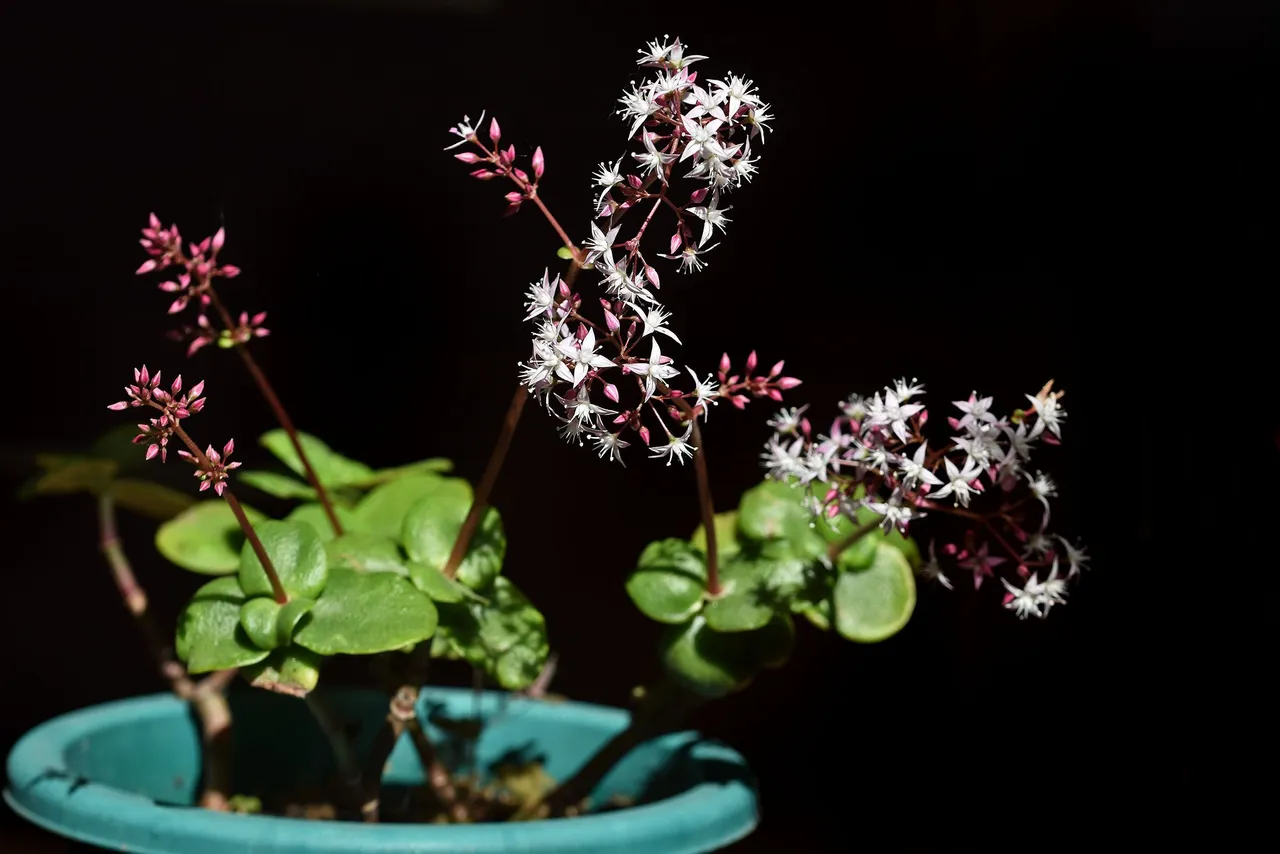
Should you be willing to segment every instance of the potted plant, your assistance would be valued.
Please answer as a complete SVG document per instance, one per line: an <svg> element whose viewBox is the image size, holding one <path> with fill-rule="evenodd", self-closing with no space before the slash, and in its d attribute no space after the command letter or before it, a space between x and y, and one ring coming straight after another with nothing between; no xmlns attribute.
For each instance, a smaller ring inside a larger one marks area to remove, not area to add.
<svg viewBox="0 0 1280 854"><path fill-rule="evenodd" d="M730 222L730 194L752 179L772 116L750 80L732 75L708 80L678 40L646 44L638 64L653 73L619 99L633 150L596 170L592 237L576 244L537 194L547 168L541 147L527 157L506 145L497 120L458 123L450 148L478 180L506 183L509 214L534 205L563 241L564 277L545 271L525 294L532 343L482 479L472 486L439 457L376 470L298 429L253 354L266 314L235 313L222 299L223 284L241 272L223 260L226 231L190 244L153 214L141 240L148 257L138 274L162 274L171 314L195 315L178 333L191 357L208 346L234 351L279 423L258 440L286 469L240 471L234 440L212 443L193 425L206 404L204 385L139 367L114 410L141 416L125 459L118 431L88 455L44 457L36 492L90 492L98 502L102 555L172 691L70 713L34 729L9 754L7 800L16 811L58 833L114 850L200 854L244 846L253 851L696 852L721 848L753 829L759 808L749 772L736 752L680 728L691 709L742 691L760 670L786 664L800 621L862 643L888 639L910 620L919 575L950 588L955 572L970 573L976 588L998 577L1006 606L1020 617L1047 616L1088 561L1083 549L1048 533L1053 481L1027 465L1033 450L1060 441L1065 413L1051 382L1004 419L977 393L957 403L942 436L927 440L923 385L903 380L831 407L828 429L814 430L806 406L782 409L767 420L774 433L760 454L766 477L729 512L715 513L702 427L713 407L782 399L801 382L750 354L737 368L726 354L713 374L680 367L669 353L681 346L658 295L660 258L696 274ZM507 573L502 515L488 500L530 398L554 420L565 439L624 465L628 456L692 465L702 524L688 537L659 538L638 555L625 587L638 609L658 623L664 680L640 689L631 712L547 699L554 664L544 618ZM208 577L170 628L152 616L116 529L120 508L159 519L154 545L173 565ZM338 656L367 659L378 691L328 691L320 682L325 663ZM193 467L201 501L133 472L142 459L166 462L170 454ZM492 692L430 687L431 662L465 660ZM275 519L240 500L247 489L295 505ZM601 274L591 299L577 282L583 270Z"/></svg>

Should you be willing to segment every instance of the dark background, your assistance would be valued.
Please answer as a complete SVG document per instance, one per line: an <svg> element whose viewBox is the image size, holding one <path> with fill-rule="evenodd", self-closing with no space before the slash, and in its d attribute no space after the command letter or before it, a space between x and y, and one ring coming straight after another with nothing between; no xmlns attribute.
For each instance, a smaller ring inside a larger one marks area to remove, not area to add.
<svg viewBox="0 0 1280 854"><path fill-rule="evenodd" d="M464 477L479 478L527 346L519 295L555 258L556 238L532 208L502 220L504 187L474 182L442 149L457 118L487 109L524 153L542 144L549 167L541 195L578 237L587 232L590 169L622 152L625 129L611 112L644 41L669 31L713 58L698 68L749 75L778 114L754 184L733 195L734 225L698 277L663 276L686 361L708 372L725 349L739 361L753 347L806 381L789 398L829 417L840 397L917 375L935 408L976 388L1008 411L1051 376L1067 393L1066 445L1041 457L1061 486L1054 527L1085 538L1095 568L1047 622L1018 623L986 588L976 621L963 622L955 593L924 585L912 624L887 644L859 647L807 630L791 665L702 713L696 724L741 749L763 780L764 825L740 850L837 851L856 846L923 849L1021 838L1046 842L1118 828L1151 838L1184 833L1203 749L1195 722L1203 673L1192 652L1185 597L1194 595L1186 528L1213 518L1244 475L1204 441L1223 421L1275 424L1268 384L1250 384L1255 328L1275 281L1263 241L1275 231L1273 145L1264 113L1274 112L1275 20L1258 5L1075 3L893 4L893 10L845 9L846 18L676 4L664 18L629 9L534 10L518 3L298 3L123 4L110 11L7 7L1 31L7 159L2 173L7 396L5 496L14 495L33 450L74 448L119 422L106 408L137 363L207 379L210 409L200 417L199 439L237 438L246 463L268 462L252 438L274 424L233 357L205 350L189 361L164 336L166 298L132 272L143 258L135 238L151 209L195 238L227 225L226 259L246 272L222 292L237 309L268 310L272 337L254 346L299 425L374 466L446 454ZM692 471L632 458L626 470L559 442L549 419L529 409L494 497L511 539L507 568L546 614L561 663L555 689L578 699L624 705L630 686L655 676L655 627L632 608L621 583L647 540L686 534L698 523ZM50 498L4 506L7 587L0 621L7 676L0 747L50 715L161 688L96 553L92 501ZM761 477L756 462L771 404L740 413L721 405L707 427L708 460L722 509ZM168 620L199 582L148 555L149 523L131 520L123 530L156 609ZM4 849L63 850L4 811ZM1275 471L1272 438L1248 459Z"/></svg>

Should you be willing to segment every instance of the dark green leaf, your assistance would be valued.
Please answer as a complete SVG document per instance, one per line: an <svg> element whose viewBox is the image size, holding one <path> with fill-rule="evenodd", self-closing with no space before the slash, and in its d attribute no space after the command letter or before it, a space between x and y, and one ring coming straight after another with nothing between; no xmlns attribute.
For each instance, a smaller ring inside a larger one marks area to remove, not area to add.
<svg viewBox="0 0 1280 854"><path fill-rule="evenodd" d="M471 489L463 482L450 479L451 483L422 498L411 507L404 520L402 540L411 559L441 569L445 566L471 505ZM484 591L500 573L506 549L506 540L500 516L494 507L485 510L455 575L456 579L474 590Z"/></svg>
<svg viewBox="0 0 1280 854"><path fill-rule="evenodd" d="M298 506L285 517L285 521L301 523L307 525L318 535L322 542L328 542L335 538L336 533L323 506L318 503L309 503ZM359 525L352 510L341 506L335 506L334 511L345 532L359 530Z"/></svg>
<svg viewBox="0 0 1280 854"><path fill-rule="evenodd" d="M843 637L856 642L879 642L898 632L910 619L916 600L916 591L912 569L901 551L886 543L880 543L871 565L865 570L841 573L836 582L833 597L836 628Z"/></svg>
<svg viewBox="0 0 1280 854"><path fill-rule="evenodd" d="M410 507L426 496L442 489L455 490L466 488L465 503L469 509L471 501L470 486L460 479L444 478L431 474L414 474L385 483L373 489L358 502L354 511L359 530L401 539L405 517Z"/></svg>
<svg viewBox="0 0 1280 854"><path fill-rule="evenodd" d="M314 689L318 683L320 674L319 670L325 659L321 656L295 644L272 652L266 659L259 663L245 668L242 672L244 676L253 686L289 695L302 697Z"/></svg>
<svg viewBox="0 0 1280 854"><path fill-rule="evenodd" d="M314 600L300 597L292 599L282 606L269 597L259 597L247 600L240 610L240 624L255 646L268 651L291 644L294 631L299 622L316 605Z"/></svg>
<svg viewBox="0 0 1280 854"><path fill-rule="evenodd" d="M472 590L459 582L446 578L438 568L418 562L408 562L408 575L416 587L435 601L441 603L455 603L470 599L480 601L486 601Z"/></svg>
<svg viewBox="0 0 1280 854"><path fill-rule="evenodd" d="M774 669L782 668L789 659L795 645L795 625L789 614L775 614L766 626L748 635L752 656L763 668Z"/></svg>
<svg viewBox="0 0 1280 854"><path fill-rule="evenodd" d="M731 558L741 550L737 534L737 524L738 512L734 510L728 512L715 514L714 520L718 557L720 561L725 561ZM705 555L708 551L704 526L700 524L691 536L690 542Z"/></svg>
<svg viewBox="0 0 1280 854"><path fill-rule="evenodd" d="M35 481L33 491L37 494L69 494L81 492L96 493L107 487L116 473L118 466L114 461L86 457L84 458L64 458L59 460L59 464L49 470Z"/></svg>
<svg viewBox="0 0 1280 854"><path fill-rule="evenodd" d="M324 547L314 530L308 525L288 521L266 520L253 526L286 592L291 597L316 599L325 588L329 573ZM242 548L239 575L241 587L248 596L269 596L273 594L270 581L251 543L245 542Z"/></svg>
<svg viewBox="0 0 1280 854"><path fill-rule="evenodd" d="M435 604L404 578L389 572L364 573L344 568L335 568L331 573L325 591L295 634L295 643L323 655L346 654L363 655L396 650L431 638L438 620Z"/></svg>
<svg viewBox="0 0 1280 854"><path fill-rule="evenodd" d="M326 550L331 568L340 566L363 572L391 572L401 575L407 575L409 571L398 543L392 538L374 534L358 533L348 533L327 543Z"/></svg>
<svg viewBox="0 0 1280 854"><path fill-rule="evenodd" d="M171 562L192 572L213 575L230 574L239 570L241 548L245 541L243 533L234 515L225 501L219 499L199 502L158 528L155 541L158 551ZM242 504L245 515L252 524L257 524L267 519L262 513Z"/></svg>
<svg viewBox="0 0 1280 854"><path fill-rule="evenodd" d="M769 561L740 554L720 567L721 595L709 601L703 611L708 626L717 632L745 632L761 628L768 624L779 604L778 596L769 584L768 574L772 565Z"/></svg>
<svg viewBox="0 0 1280 854"><path fill-rule="evenodd" d="M663 665L670 676L688 689L702 696L712 698L724 696L742 686L755 674L750 645L744 639L748 636L740 633L726 634L716 632L709 628L704 617L699 614L686 624L666 627L660 641L660 651Z"/></svg>
<svg viewBox="0 0 1280 854"><path fill-rule="evenodd" d="M373 470L365 464L350 459L334 451L320 439L299 431L298 439L320 482L327 487L344 486L367 480L373 475ZM287 433L282 429L274 429L260 436L260 443L297 475L305 477L305 470Z"/></svg>
<svg viewBox="0 0 1280 854"><path fill-rule="evenodd" d="M175 653L186 665L189 672L195 674L244 666L258 662L267 657L268 651L255 647L240 624L239 616L245 597L235 577L225 577L210 581L199 589L180 614L175 639Z"/></svg>
<svg viewBox="0 0 1280 854"><path fill-rule="evenodd" d="M640 611L650 618L663 623L676 624L684 623L701 609L706 589L706 566L702 554L689 542L673 538L650 543L639 558L638 565L626 582L626 590Z"/></svg>
<svg viewBox="0 0 1280 854"><path fill-rule="evenodd" d="M440 627L431 652L436 657L465 659L474 666L482 668L508 690L520 690L533 681L545 663L549 650L544 617L514 585L502 576L493 582L487 603L442 604Z"/></svg>
<svg viewBox="0 0 1280 854"><path fill-rule="evenodd" d="M116 503L119 507L133 511L154 520L163 522L172 519L195 505L198 501L190 495L153 482L130 478L118 478L111 482L109 489Z"/></svg>
<svg viewBox="0 0 1280 854"><path fill-rule="evenodd" d="M307 483L284 474L268 471L240 471L236 476L238 481L275 497L287 499L298 498L312 500L317 499L317 492Z"/></svg>

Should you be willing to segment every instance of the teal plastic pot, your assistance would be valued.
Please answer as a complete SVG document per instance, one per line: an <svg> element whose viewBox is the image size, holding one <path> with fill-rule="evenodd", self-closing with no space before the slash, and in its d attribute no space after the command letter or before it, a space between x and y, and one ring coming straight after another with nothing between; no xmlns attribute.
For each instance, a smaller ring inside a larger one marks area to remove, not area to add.
<svg viewBox="0 0 1280 854"><path fill-rule="evenodd" d="M689 732L663 736L635 748L592 792L596 804L620 794L636 800L636 806L573 818L534 822L463 825L366 824L221 813L194 807L201 773L199 733L186 704L166 694L98 705L48 721L26 734L8 755L6 802L23 817L53 832L106 849L147 854L374 854L450 852L545 854L687 854L717 850L750 833L758 819L756 791L741 755ZM491 692L478 696L467 690L425 689L419 706L423 720L480 716L487 722L475 751L482 771L500 760L541 758L550 775L561 780L581 766L601 745L628 725L629 714L622 710L572 702L538 702ZM233 692L236 792L261 795L327 779L334 769L328 745L302 701L259 691ZM386 697L352 690L326 696L338 716L357 725L356 748L366 752L386 709ZM413 745L403 737L393 752L385 778L386 797L424 779ZM427 725L444 758L459 747L431 723Z"/></svg>

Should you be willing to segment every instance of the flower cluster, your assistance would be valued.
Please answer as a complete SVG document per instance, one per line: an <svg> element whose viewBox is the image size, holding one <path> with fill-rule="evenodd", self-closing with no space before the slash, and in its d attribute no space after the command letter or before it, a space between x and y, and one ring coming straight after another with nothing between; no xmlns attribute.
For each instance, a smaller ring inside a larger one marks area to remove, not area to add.
<svg viewBox="0 0 1280 854"><path fill-rule="evenodd" d="M270 334L262 325L267 313L261 312L250 317L248 313L241 313L239 324L235 322L218 297L213 285L215 278L234 278L242 272L237 266L218 263L218 256L225 244L225 229L220 228L214 235L189 244L184 253L182 236L176 224L163 229L159 218L152 212L147 227L143 228L140 243L150 257L137 269L136 274L141 275L174 267L182 270L175 278L158 283L159 290L175 296L169 308L169 314L179 314L195 302L201 309L194 326L187 324L171 333L170 337L188 344L188 357L204 346L215 343L228 347ZM222 328L215 327L206 312L211 305L222 322Z"/></svg>
<svg viewBox="0 0 1280 854"><path fill-rule="evenodd" d="M179 456L197 467L194 474L200 481L199 491L204 491L212 487L218 496L222 496L225 489L229 471L241 466L241 462L227 462L234 449L234 439L229 439L220 454L212 445L208 446L202 455L193 454L183 450L178 451Z"/></svg>
<svg viewBox="0 0 1280 854"><path fill-rule="evenodd" d="M168 390L161 388L161 371L152 375L144 364L142 368L134 370L135 383L125 387L127 399L110 405L109 409L119 411L132 407L149 406L160 411L159 417L149 419L148 423L137 425L141 433L132 440L134 444L147 443L146 459L150 460L159 455L164 463L167 459L167 445L179 421L203 409L206 400L202 396L204 385L203 381L197 383L184 394L182 390L183 384L181 374L175 379Z"/></svg>
<svg viewBox="0 0 1280 854"><path fill-rule="evenodd" d="M448 131L461 139L444 150L450 150L471 142L481 153L461 152L453 156L468 165L482 164L471 172L471 176L479 180L492 180L496 178L506 178L514 183L519 189L508 192L505 197L508 202L507 215L513 214L519 210L523 202L536 196L538 183L545 173L545 161L541 146L535 149L530 162L532 177L523 169L514 165L518 156L514 145L510 144L504 149L500 147L501 129L496 117L491 119L488 132L492 149L480 142L475 128L483 124L484 112L474 125L468 116Z"/></svg>
<svg viewBox="0 0 1280 854"><path fill-rule="evenodd" d="M958 414L945 419L953 435L932 451L922 431L929 418L920 383L901 381L869 397L853 396L841 404L841 411L826 434L815 434L803 407L782 410L768 422L775 431L761 456L769 477L804 485L821 484L811 490L810 510L826 521L865 508L878 516L886 532L896 528L905 534L912 522L931 514L945 514L963 521L960 539L942 544L942 556L960 570L972 573L975 589L1001 566L1014 570L1015 581L1002 577L1006 606L1022 617L1047 615L1053 605L1065 603L1066 583L1088 565L1084 549L1048 532L1051 499L1057 490L1050 476L1026 466L1039 443L1059 445L1065 413L1051 380L1037 394L1026 396L1029 405L1004 418L992 412L993 398L971 394L967 400L953 402ZM920 572L951 587L935 542Z"/></svg>

